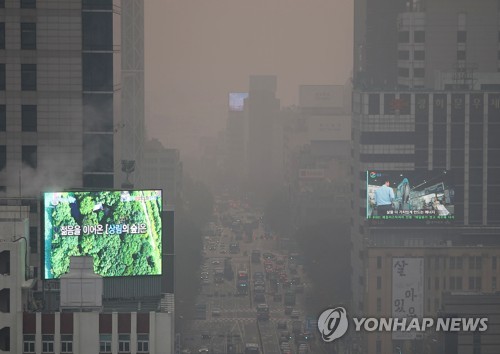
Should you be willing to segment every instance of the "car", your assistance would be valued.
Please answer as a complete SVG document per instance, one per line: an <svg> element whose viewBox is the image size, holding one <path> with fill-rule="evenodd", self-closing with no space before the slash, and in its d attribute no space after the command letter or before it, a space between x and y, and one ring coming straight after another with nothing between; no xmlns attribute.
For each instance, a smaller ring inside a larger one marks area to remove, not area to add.
<svg viewBox="0 0 500 354"><path fill-rule="evenodd" d="M265 287L265 282L262 280L254 280L254 286L260 286Z"/></svg>
<svg viewBox="0 0 500 354"><path fill-rule="evenodd" d="M216 259L211 262L213 265L219 265L221 263L220 260Z"/></svg>
<svg viewBox="0 0 500 354"><path fill-rule="evenodd" d="M279 320L277 323L277 328L280 329L285 329L286 331L287 327L287 321L285 320Z"/></svg>
<svg viewBox="0 0 500 354"><path fill-rule="evenodd" d="M298 319L300 316L300 312L297 310L293 310L290 315L292 319Z"/></svg>
<svg viewBox="0 0 500 354"><path fill-rule="evenodd" d="M256 280L264 280L264 273L259 271L258 272L254 272L253 277Z"/></svg>
<svg viewBox="0 0 500 354"><path fill-rule="evenodd" d="M214 307L212 310L212 316L215 317L219 317L221 314L221 309L217 307Z"/></svg>
<svg viewBox="0 0 500 354"><path fill-rule="evenodd" d="M199 349L198 352L199 353L206 354L210 353L209 349L205 347L203 347Z"/></svg>

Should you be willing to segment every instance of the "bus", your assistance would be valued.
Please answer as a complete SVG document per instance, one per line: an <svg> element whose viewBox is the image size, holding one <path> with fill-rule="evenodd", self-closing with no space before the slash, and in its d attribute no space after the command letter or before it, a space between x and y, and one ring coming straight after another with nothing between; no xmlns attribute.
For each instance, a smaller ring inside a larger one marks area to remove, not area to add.
<svg viewBox="0 0 500 354"><path fill-rule="evenodd" d="M224 270L222 268L218 268L214 270L214 282L217 283L223 283L224 281Z"/></svg>
<svg viewBox="0 0 500 354"><path fill-rule="evenodd" d="M252 263L260 263L261 253L259 250L253 250L251 254L251 259Z"/></svg>
<svg viewBox="0 0 500 354"><path fill-rule="evenodd" d="M232 254L236 254L240 252L240 250L239 243L231 243L229 246L229 252Z"/></svg>
<svg viewBox="0 0 500 354"><path fill-rule="evenodd" d="M269 320L269 308L267 304L263 303L262 303L257 306L257 320Z"/></svg>
<svg viewBox="0 0 500 354"><path fill-rule="evenodd" d="M260 354L260 352L259 345L256 343L246 343L245 348L245 354Z"/></svg>

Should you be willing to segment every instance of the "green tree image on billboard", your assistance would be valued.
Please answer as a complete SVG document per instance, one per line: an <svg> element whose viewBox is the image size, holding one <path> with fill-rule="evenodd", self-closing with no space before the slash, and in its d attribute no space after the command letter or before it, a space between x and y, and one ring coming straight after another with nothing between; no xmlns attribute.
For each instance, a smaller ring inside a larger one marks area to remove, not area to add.
<svg viewBox="0 0 500 354"><path fill-rule="evenodd" d="M120 276L161 275L162 266L161 262L162 248L162 223L161 219L162 199L161 190L143 190L139 191L84 191L44 193L44 248L44 275L46 279L58 278L69 271L70 256L93 256L94 271L103 277Z"/></svg>

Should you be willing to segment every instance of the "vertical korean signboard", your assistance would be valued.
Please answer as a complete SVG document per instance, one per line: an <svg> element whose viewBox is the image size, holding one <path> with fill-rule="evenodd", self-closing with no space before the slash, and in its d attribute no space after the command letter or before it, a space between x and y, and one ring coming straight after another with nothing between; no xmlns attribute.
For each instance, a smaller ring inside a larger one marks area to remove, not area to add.
<svg viewBox="0 0 500 354"><path fill-rule="evenodd" d="M407 323L414 317L423 318L424 294L424 259L412 257L394 257L392 263L392 316L395 318L407 318ZM395 340L416 339L416 331L408 332L394 331L391 338Z"/></svg>

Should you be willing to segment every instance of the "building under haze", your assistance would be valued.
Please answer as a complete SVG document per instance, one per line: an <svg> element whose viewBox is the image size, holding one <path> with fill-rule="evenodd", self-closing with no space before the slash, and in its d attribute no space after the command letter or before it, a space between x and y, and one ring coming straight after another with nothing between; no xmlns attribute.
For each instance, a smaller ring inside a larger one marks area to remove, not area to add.
<svg viewBox="0 0 500 354"><path fill-rule="evenodd" d="M298 225L336 217L344 218L348 216L345 206L348 202L350 143L350 135L351 131L349 109L348 91L351 88L339 85L301 85L299 92L298 120L294 119L294 111L288 112L284 111L286 124L285 135L285 168L290 189L294 219ZM301 130L303 138L302 144L297 143L301 141L298 134Z"/></svg>
<svg viewBox="0 0 500 354"><path fill-rule="evenodd" d="M244 104L248 106L247 110L246 159L246 174L248 190L251 194L250 198L258 203L263 203L275 191L282 186L283 170L283 141L282 126L279 122L280 102L276 97L277 77L269 75L251 75L249 81L249 94Z"/></svg>
<svg viewBox="0 0 500 354"><path fill-rule="evenodd" d="M0 2L0 92L0 133L0 206L16 216L2 217L1 221L14 227L23 222L23 237L12 241L13 233L3 228L1 254L4 267L0 303L14 326L10 333L3 328L0 352L18 353L22 351L49 352L62 350L63 337L59 335L60 324L53 313L60 311L60 280L41 280L40 263L44 248L40 220L44 210L40 203L40 196L45 190L82 189L100 190L120 187L122 182L122 134L129 145L123 158L138 162L143 136L143 76L142 1L123 0L104 0L78 0L56 1L17 0ZM106 278L103 283L103 313L127 312L133 330L134 312L162 312L162 301L170 303L165 277L128 279ZM99 314L74 314L74 347L99 348ZM109 334L109 344L114 351L121 347L114 318ZM173 348L172 336L164 336L159 343L168 352ZM79 332L85 316L96 324L92 330ZM173 306L168 306L169 326L172 327ZM122 43L127 52L127 60L121 60ZM122 106L122 81L126 101L129 105ZM131 132L135 140L127 140L126 134ZM29 259L22 267L18 264L21 259ZM137 337L130 329L130 341ZM120 114L122 110L127 110L125 117ZM151 337L155 327L149 327ZM42 312L35 317L34 311Z"/></svg>
<svg viewBox="0 0 500 354"><path fill-rule="evenodd" d="M163 206L164 210L174 210L176 201L181 194L182 182L182 163L180 160L180 152L176 149L166 149L158 140L154 139L146 142L143 151L143 160L142 165L143 170L141 173L142 178L141 183L138 187L143 188L148 188L148 186L154 186L163 190Z"/></svg>
<svg viewBox="0 0 500 354"><path fill-rule="evenodd" d="M396 14L391 12L398 8L394 1L358 2L355 8L371 27L361 28L365 25L357 21L355 40L367 52L355 58L355 76L353 96L352 147L352 266L352 312L359 314L373 313L378 305L372 301L380 294L373 286L373 274L369 255L380 249L387 249L383 256L386 262L396 262L398 257L422 257L422 276L425 281L431 276L436 249L441 247L440 262L449 267L453 257L460 255L465 259L480 252L484 266L474 268L475 276L482 279L469 290L469 276L463 280L463 290L475 293L493 293L498 270L492 271L493 258L499 255L481 250L481 246L495 249L500 243L500 148L497 137L500 133L499 59L499 45L498 28L500 9L497 1L483 1L479 4L473 0L447 1L410 1ZM390 217L379 217L373 205L374 193L388 175L391 179L391 186L396 193L395 210ZM358 338L363 353L380 353L394 351L396 347L407 346L409 353L418 353L421 338L374 343ZM418 315L436 315L440 308L443 291L454 290L447 287L440 290L434 289L435 280L431 280L431 286L422 288L425 303ZM368 54L381 41L385 44L378 49L389 48L385 63ZM387 20L395 23L377 23L381 18L373 18L387 7L392 14ZM377 71L387 72L388 85L377 78ZM397 309L393 303L385 313L395 315ZM388 289L394 289L395 280L388 277ZM394 31L382 37L375 34L385 32L392 27ZM445 273L448 283L455 274ZM413 214L427 211L431 217ZM471 345L464 353L473 353Z"/></svg>

